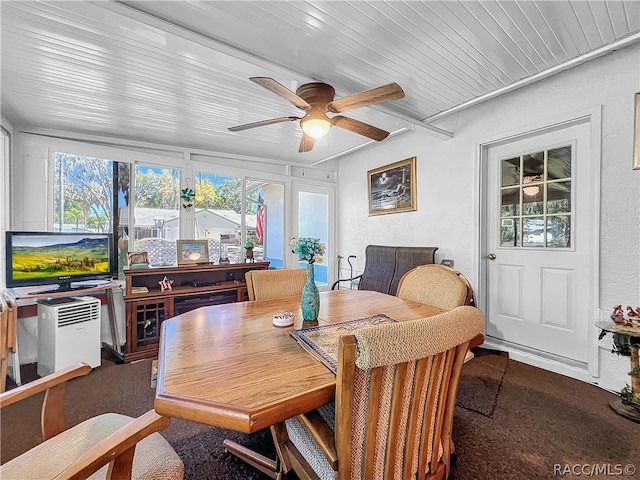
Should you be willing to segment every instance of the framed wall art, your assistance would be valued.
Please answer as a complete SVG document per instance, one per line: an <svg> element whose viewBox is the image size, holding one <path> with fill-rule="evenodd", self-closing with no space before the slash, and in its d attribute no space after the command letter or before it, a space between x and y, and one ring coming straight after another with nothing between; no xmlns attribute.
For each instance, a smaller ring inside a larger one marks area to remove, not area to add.
<svg viewBox="0 0 640 480"><path fill-rule="evenodd" d="M177 248L177 265L186 264L209 263L208 244L207 240L176 240Z"/></svg>
<svg viewBox="0 0 640 480"><path fill-rule="evenodd" d="M144 251L136 251L128 253L128 266L131 267L134 265L140 266L149 264L148 252Z"/></svg>
<svg viewBox="0 0 640 480"><path fill-rule="evenodd" d="M416 156L368 171L368 181L369 215L397 213L416 210Z"/></svg>
<svg viewBox="0 0 640 480"><path fill-rule="evenodd" d="M635 94L635 107L634 130L633 159L633 169L640 169L640 92Z"/></svg>

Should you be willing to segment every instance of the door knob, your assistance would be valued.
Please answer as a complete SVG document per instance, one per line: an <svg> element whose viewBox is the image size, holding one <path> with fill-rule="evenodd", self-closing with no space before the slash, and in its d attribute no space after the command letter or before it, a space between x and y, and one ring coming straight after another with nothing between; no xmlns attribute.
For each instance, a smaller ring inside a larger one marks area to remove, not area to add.
<svg viewBox="0 0 640 480"><path fill-rule="evenodd" d="M493 253L491 253L487 255L487 259L491 260L495 260L496 259L496 255Z"/></svg>

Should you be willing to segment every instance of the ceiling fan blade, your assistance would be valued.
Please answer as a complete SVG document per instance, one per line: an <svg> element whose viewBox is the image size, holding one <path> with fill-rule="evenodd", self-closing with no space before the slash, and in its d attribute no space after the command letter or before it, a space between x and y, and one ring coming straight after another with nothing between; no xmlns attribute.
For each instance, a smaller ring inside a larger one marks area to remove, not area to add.
<svg viewBox="0 0 640 480"><path fill-rule="evenodd" d="M232 127L228 128L229 131L234 132L241 131L257 127L286 122L291 121L296 121L301 119L298 117L291 116L289 117L282 117L266 120L251 123Z"/></svg>
<svg viewBox="0 0 640 480"><path fill-rule="evenodd" d="M302 98L278 82L271 78L267 77L251 77L250 80L272 92L284 98L298 108L306 111L312 106Z"/></svg>
<svg viewBox="0 0 640 480"><path fill-rule="evenodd" d="M304 133L303 133L298 151L301 153L307 152L312 150L315 142L315 138L312 137Z"/></svg>
<svg viewBox="0 0 640 480"><path fill-rule="evenodd" d="M377 141L380 141L386 138L391 133L366 123L350 118L338 115L331 119L333 125L367 137Z"/></svg>
<svg viewBox="0 0 640 480"><path fill-rule="evenodd" d="M400 86L396 83L393 83L358 93L333 101L327 105L327 111L338 113L357 108L364 107L392 100L400 99L405 96L404 92Z"/></svg>

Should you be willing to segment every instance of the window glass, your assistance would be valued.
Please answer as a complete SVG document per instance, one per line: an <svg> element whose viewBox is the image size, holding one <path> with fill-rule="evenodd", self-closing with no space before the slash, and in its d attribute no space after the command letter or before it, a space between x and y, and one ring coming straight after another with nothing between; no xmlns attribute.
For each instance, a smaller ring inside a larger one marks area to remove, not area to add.
<svg viewBox="0 0 640 480"><path fill-rule="evenodd" d="M569 146L549 150L548 155L547 177L549 180L556 179L562 179L571 178L571 147Z"/></svg>
<svg viewBox="0 0 640 480"><path fill-rule="evenodd" d="M128 239L128 216L127 207L129 199L129 165L116 162L106 159L76 155L63 152L55 152L54 157L55 166L54 183L54 231L67 232L101 232L114 233L117 256L117 272L121 275L123 267L127 265ZM116 179L116 187L114 191L114 179Z"/></svg>
<svg viewBox="0 0 640 480"><path fill-rule="evenodd" d="M135 192L134 215L134 250L148 252L149 262L153 265L172 265L177 263L175 241L180 239L179 217L180 183L180 171L171 168L135 164Z"/></svg>
<svg viewBox="0 0 640 480"><path fill-rule="evenodd" d="M328 229L329 221L329 196L325 194L300 191L298 200L299 204L299 214L298 223L299 237L310 237L319 238L321 242L325 244L326 248L323 263L314 263L314 276L316 284L320 286L328 284L328 272L327 259L331 258L328 239L329 235ZM299 262L300 268L306 268L306 262Z"/></svg>
<svg viewBox="0 0 640 480"><path fill-rule="evenodd" d="M509 216L520 215L520 205L519 188L504 188L501 193L502 197L501 214L502 217Z"/></svg>
<svg viewBox="0 0 640 480"><path fill-rule="evenodd" d="M247 260L251 260L251 254L254 260L259 261L265 260L270 262L270 267L281 268L285 267L285 257L283 249L284 241L284 224L285 220L284 209L284 185L265 182L257 180L246 180L246 210L245 221L247 232L247 239L243 244ZM246 247L251 247L250 251Z"/></svg>
<svg viewBox="0 0 640 480"><path fill-rule="evenodd" d="M235 263L243 261L244 250L241 246L242 204L242 178L227 176L204 172L195 172L195 238L208 240L209 259L213 262L227 261Z"/></svg>
<svg viewBox="0 0 640 480"><path fill-rule="evenodd" d="M572 245L571 238L572 189L571 177L572 147L568 145L548 150L526 154L516 158L501 160L500 225L501 246L506 247L568 248Z"/></svg>
<svg viewBox="0 0 640 480"><path fill-rule="evenodd" d="M520 183L520 158L507 159L502 161L502 187L517 185Z"/></svg>

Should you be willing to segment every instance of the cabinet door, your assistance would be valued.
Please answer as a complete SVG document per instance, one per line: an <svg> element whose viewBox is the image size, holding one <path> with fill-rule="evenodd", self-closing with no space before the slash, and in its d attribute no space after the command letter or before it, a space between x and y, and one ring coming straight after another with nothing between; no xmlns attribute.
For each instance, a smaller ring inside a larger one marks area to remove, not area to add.
<svg viewBox="0 0 640 480"><path fill-rule="evenodd" d="M131 341L130 351L134 351L147 350L147 349L156 351L159 343L160 335L160 327L163 321L173 316L173 298L148 301L133 302L131 309L130 329Z"/></svg>

